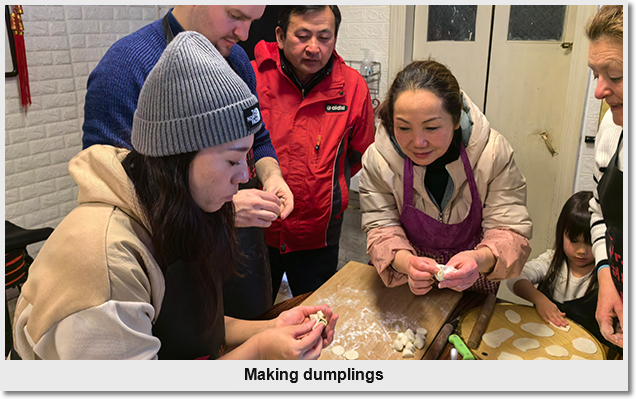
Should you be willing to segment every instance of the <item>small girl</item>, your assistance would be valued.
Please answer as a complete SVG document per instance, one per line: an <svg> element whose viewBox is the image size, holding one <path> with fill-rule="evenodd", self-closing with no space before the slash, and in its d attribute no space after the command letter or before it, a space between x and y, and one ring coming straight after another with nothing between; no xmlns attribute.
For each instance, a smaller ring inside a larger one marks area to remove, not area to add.
<svg viewBox="0 0 636 399"><path fill-rule="evenodd" d="M592 195L591 191L580 191L571 196L563 207L557 223L554 250L548 250L537 258L526 263L519 277L506 281L510 290L522 298L532 302L545 322L561 327L566 327L569 323L564 319L565 315L580 324L602 341L602 336L595 318L598 289L597 277L594 268L595 264L591 246L589 201Z"/></svg>

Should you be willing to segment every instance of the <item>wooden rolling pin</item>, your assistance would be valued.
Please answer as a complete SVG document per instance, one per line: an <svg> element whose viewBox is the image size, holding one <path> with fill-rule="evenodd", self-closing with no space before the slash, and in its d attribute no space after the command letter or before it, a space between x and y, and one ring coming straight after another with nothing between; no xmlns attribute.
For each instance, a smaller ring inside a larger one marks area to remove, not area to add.
<svg viewBox="0 0 636 399"><path fill-rule="evenodd" d="M488 294L488 295L482 307L481 313L475 323L468 341L467 346L472 349L476 349L479 345L483 334L486 329L492 315L492 314L496 300L495 294Z"/></svg>
<svg viewBox="0 0 636 399"><path fill-rule="evenodd" d="M446 345L449 337L452 333L455 328L452 323L446 323L440 331L426 353L422 360L436 360Z"/></svg>

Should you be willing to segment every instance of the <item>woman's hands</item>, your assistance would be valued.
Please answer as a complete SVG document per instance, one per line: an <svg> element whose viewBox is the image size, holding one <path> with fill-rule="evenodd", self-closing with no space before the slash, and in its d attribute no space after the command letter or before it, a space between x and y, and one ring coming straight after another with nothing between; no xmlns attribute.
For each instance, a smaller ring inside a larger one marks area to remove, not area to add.
<svg viewBox="0 0 636 399"><path fill-rule="evenodd" d="M598 272L599 287L597 308L595 316L600 328L602 335L610 342L623 348L623 304L619 294L612 280L609 268L606 267ZM614 320L618 320L615 326Z"/></svg>
<svg viewBox="0 0 636 399"><path fill-rule="evenodd" d="M309 316L318 312L318 311L322 311L328 322L327 326L322 330L322 348L326 347L332 343L335 331L335 326L339 316L338 314L334 314L332 309L326 305L322 305L318 306L299 306L281 313L275 320L274 328L301 324L311 320ZM315 323L313 319L311 323ZM316 327L317 330L320 327Z"/></svg>
<svg viewBox="0 0 636 399"><path fill-rule="evenodd" d="M436 261L430 258L411 255L407 258L408 278L408 283L411 290L415 295L423 295L429 292L432 288L435 280L434 275L438 270Z"/></svg>
<svg viewBox="0 0 636 399"><path fill-rule="evenodd" d="M263 360L314 360L319 357L323 346L323 340L321 336L325 325L320 324L312 331L315 322L311 319L301 324L290 325L282 327L276 327L268 329L255 336L258 341L258 359Z"/></svg>
<svg viewBox="0 0 636 399"><path fill-rule="evenodd" d="M457 270L450 272L444 274L444 281L439 283L439 288L449 288L460 292L465 290L472 286L476 282L479 277L479 268L480 254L476 251L465 251L458 253L447 262L447 265L455 268Z"/></svg>

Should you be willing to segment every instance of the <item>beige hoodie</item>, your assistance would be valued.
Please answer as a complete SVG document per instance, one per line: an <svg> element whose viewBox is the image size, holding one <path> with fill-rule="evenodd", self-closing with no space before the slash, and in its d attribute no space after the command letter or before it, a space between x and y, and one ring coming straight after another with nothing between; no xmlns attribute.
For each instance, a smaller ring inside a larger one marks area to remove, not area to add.
<svg viewBox="0 0 636 399"><path fill-rule="evenodd" d="M69 170L79 188L78 205L58 226L42 248L30 269L29 276L18 299L13 329L15 346L22 359L155 359L161 343L152 334L152 324L158 316L165 288L163 275L154 258L149 233L142 220L133 186L120 163L129 151L108 146L95 145L81 152L70 161Z"/></svg>
<svg viewBox="0 0 636 399"><path fill-rule="evenodd" d="M485 246L491 249L497 260L495 267L487 277L492 280L500 280L518 276L530 252L529 239L532 233L532 223L526 207L526 181L514 162L512 149L507 140L490 126L484 115L472 102L466 94L462 93L466 104L470 109L470 118L474 123L466 150L475 178L480 198L483 205L482 218L483 240L476 248ZM393 270L390 266L398 250L403 249L415 253L400 223L400 215L403 204L403 176L404 160L393 147L384 128L381 124L375 135L375 141L365 153L362 160L363 164L359 185L362 216L362 226L367 235L367 251L386 286L397 286L407 282L407 276ZM445 208L441 216L443 223L450 224L458 223L465 219L470 209L471 194L461 157L446 166L454 185L454 191L450 202ZM436 219L440 217L439 210L429 197L424 185L426 167L414 165L414 204L417 209Z"/></svg>

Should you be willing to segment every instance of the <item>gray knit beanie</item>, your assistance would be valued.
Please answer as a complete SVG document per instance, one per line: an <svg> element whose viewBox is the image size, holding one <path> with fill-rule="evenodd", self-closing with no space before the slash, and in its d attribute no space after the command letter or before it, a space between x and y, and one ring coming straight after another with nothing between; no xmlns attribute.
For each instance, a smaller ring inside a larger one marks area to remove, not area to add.
<svg viewBox="0 0 636 399"><path fill-rule="evenodd" d="M261 128L262 122L257 98L253 95L246 84L232 69L228 63L207 38L197 32L188 31L178 34L165 50L143 85L134 117L131 138L133 148L143 155L158 157L197 151L239 139L255 133Z"/></svg>

